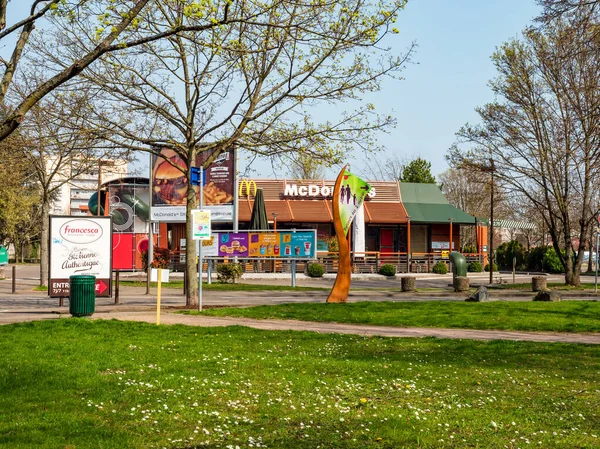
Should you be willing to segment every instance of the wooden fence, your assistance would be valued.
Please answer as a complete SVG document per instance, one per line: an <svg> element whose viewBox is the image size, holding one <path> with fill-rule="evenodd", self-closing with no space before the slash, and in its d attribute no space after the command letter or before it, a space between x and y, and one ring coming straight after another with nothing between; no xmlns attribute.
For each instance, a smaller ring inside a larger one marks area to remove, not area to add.
<svg viewBox="0 0 600 449"><path fill-rule="evenodd" d="M391 264L395 266L397 273L429 273L437 262L444 262L450 272L451 267L449 258L444 258L438 253L418 253L394 252L390 253L372 252L353 252L351 255L352 273L378 273L381 266L385 264ZM237 260L242 266L244 272L255 273L290 273L292 269L292 261L281 259L250 259L238 258ZM309 263L320 263L324 268L326 273L336 273L338 266L338 254L331 252L317 253L316 261L296 261L296 272L301 273L305 272ZM172 252L169 269L173 271L184 271L185 263L185 252ZM213 272L216 265L235 260L231 258L212 258L203 260L203 270L206 271L209 263L212 264ZM475 261L483 263L483 254L463 254L468 264Z"/></svg>

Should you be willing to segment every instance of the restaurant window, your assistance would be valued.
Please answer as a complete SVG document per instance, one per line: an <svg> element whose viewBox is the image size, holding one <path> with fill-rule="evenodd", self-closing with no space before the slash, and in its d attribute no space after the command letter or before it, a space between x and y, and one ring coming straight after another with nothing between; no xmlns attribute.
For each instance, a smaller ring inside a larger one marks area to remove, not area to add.
<svg viewBox="0 0 600 449"><path fill-rule="evenodd" d="M428 238L428 225L411 225L411 252L418 253L426 253L429 251Z"/></svg>

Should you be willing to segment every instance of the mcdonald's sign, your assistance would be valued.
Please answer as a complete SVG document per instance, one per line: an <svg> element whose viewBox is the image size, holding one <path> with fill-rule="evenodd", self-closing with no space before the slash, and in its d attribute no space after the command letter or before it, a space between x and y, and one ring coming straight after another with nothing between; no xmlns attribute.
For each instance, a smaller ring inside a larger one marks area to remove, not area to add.
<svg viewBox="0 0 600 449"><path fill-rule="evenodd" d="M248 179L244 179L240 181L239 186L239 197L248 196L246 197L254 196L256 195L257 189L256 181Z"/></svg>

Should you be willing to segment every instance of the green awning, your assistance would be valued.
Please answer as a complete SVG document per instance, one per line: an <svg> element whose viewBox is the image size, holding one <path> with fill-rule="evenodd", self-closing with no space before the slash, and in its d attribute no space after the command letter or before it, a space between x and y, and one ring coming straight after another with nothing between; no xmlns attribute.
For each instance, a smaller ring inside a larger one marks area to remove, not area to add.
<svg viewBox="0 0 600 449"><path fill-rule="evenodd" d="M448 223L452 218L452 222L456 224L476 224L476 218L457 208L451 205L436 184L414 183L409 183L399 182L400 188L401 200L407 212L410 217L411 223Z"/></svg>

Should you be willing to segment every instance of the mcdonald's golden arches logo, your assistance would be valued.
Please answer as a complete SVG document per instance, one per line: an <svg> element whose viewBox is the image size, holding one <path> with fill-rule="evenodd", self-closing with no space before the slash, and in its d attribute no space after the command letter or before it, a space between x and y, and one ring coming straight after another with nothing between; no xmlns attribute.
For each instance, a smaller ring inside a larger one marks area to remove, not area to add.
<svg viewBox="0 0 600 449"><path fill-rule="evenodd" d="M255 181L254 180L246 179L242 179L239 184L239 192L238 192L240 197L245 196L255 196L257 191L257 186Z"/></svg>

